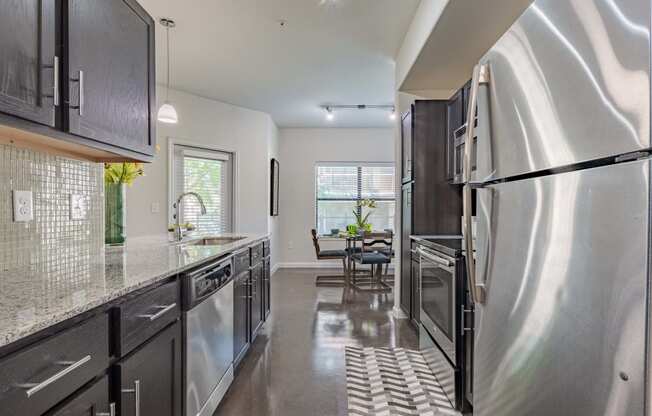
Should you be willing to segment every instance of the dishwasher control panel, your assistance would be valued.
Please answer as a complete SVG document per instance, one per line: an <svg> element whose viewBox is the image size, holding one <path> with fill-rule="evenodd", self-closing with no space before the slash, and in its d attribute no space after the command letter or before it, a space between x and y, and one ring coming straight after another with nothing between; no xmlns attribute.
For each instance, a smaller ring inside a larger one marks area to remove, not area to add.
<svg viewBox="0 0 652 416"><path fill-rule="evenodd" d="M222 288L232 280L233 270L232 257L211 262L187 273L183 276L184 296L184 309L189 309Z"/></svg>

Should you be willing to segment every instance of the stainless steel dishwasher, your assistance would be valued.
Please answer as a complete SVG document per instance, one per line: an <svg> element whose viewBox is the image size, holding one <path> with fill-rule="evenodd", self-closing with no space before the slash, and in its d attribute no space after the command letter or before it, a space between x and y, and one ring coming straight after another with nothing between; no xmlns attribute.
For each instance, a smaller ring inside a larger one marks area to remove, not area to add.
<svg viewBox="0 0 652 416"><path fill-rule="evenodd" d="M183 276L184 300L183 320L184 324L184 358L185 416L211 416L214 412L233 380L233 300L234 296L232 276L233 272L232 258L229 256L187 273Z"/></svg>

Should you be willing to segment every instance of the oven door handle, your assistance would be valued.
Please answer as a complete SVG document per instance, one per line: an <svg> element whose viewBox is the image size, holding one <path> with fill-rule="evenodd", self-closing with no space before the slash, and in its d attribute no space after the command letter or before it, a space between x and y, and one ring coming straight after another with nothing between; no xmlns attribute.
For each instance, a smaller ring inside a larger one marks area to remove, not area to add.
<svg viewBox="0 0 652 416"><path fill-rule="evenodd" d="M450 260L440 256L428 249L418 246L417 250L420 256L425 258L430 261L434 262L442 266L451 268L454 264L454 262Z"/></svg>

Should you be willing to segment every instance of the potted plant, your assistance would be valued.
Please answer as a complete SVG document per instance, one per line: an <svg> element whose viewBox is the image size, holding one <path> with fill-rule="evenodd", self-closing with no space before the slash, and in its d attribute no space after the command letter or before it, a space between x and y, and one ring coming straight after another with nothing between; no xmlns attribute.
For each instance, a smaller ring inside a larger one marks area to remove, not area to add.
<svg viewBox="0 0 652 416"><path fill-rule="evenodd" d="M126 190L125 185L131 186L136 178L145 174L141 163L126 163L106 163L104 171L105 187L105 243L111 245L124 244L126 237L125 226L126 228Z"/></svg>
<svg viewBox="0 0 652 416"><path fill-rule="evenodd" d="M357 201L356 208L353 212L357 223L347 226L347 230L350 235L355 235L363 231L372 231L372 227L370 223L367 222L369 217L377 206L376 207L376 202L372 199L366 199ZM368 211L365 215L364 208L368 208Z"/></svg>

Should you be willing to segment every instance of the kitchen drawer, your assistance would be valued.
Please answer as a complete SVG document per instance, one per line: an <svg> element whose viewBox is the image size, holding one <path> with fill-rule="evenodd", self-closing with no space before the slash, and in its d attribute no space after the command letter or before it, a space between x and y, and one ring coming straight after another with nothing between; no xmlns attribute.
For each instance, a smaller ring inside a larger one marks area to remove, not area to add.
<svg viewBox="0 0 652 416"><path fill-rule="evenodd" d="M263 243L263 257L266 257L270 256L271 251L270 250L270 240L264 240Z"/></svg>
<svg viewBox="0 0 652 416"><path fill-rule="evenodd" d="M116 352L120 357L125 355L157 333L166 326L178 319L180 312L179 286L176 281L161 286L128 301L116 307L114 314L116 333L115 339L116 345Z"/></svg>
<svg viewBox="0 0 652 416"><path fill-rule="evenodd" d="M234 275L237 276L244 271L248 270L250 265L250 252L248 248L235 253L233 257L234 269Z"/></svg>
<svg viewBox="0 0 652 416"><path fill-rule="evenodd" d="M102 314L72 328L50 337L5 359L0 362L0 413L8 415L39 416L74 392L106 369L109 364L109 323L107 314Z"/></svg>
<svg viewBox="0 0 652 416"><path fill-rule="evenodd" d="M254 266L260 263L263 257L263 244L262 242L250 247L251 259L251 266Z"/></svg>

